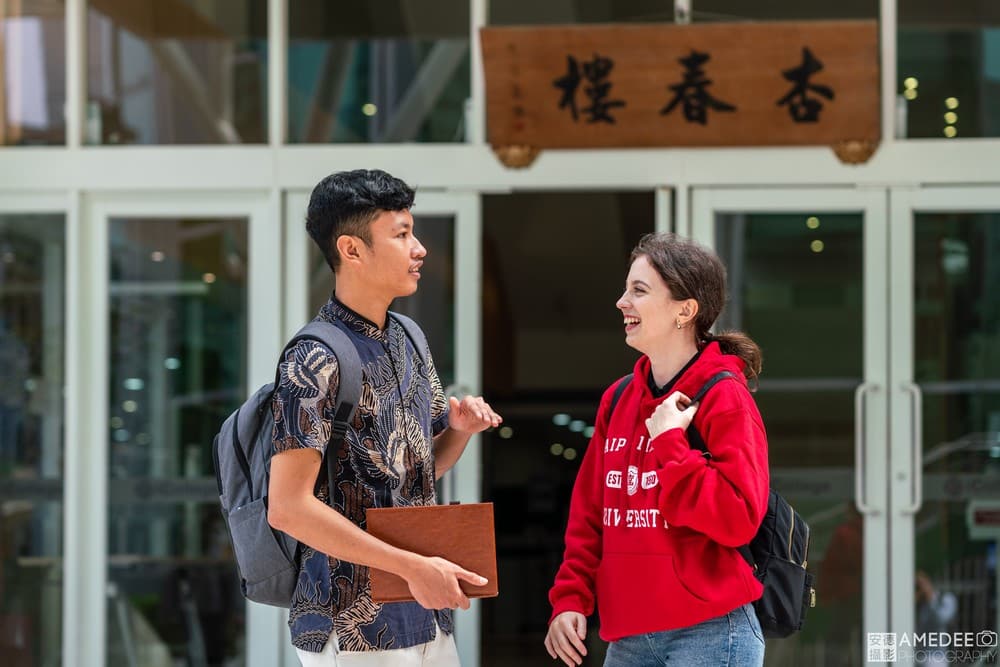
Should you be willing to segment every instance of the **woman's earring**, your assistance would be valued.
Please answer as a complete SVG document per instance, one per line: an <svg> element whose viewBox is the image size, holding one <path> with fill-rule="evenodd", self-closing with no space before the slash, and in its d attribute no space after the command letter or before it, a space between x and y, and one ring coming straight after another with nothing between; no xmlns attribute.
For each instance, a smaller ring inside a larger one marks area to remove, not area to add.
<svg viewBox="0 0 1000 667"><path fill-rule="evenodd" d="M676 320L676 325L677 329L682 329L683 327L679 319Z"/></svg>

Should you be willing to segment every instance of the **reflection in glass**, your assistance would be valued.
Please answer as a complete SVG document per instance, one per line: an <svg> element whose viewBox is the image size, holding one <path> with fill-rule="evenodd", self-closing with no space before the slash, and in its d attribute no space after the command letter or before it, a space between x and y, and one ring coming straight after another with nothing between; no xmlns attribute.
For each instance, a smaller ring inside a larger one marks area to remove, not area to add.
<svg viewBox="0 0 1000 667"><path fill-rule="evenodd" d="M727 22L753 20L758 21L827 20L877 19L879 15L879 0L846 0L834 3L820 2L798 2L794 0L773 0L769 2L747 3L740 0L699 0L692 4L692 18L694 22Z"/></svg>
<svg viewBox="0 0 1000 667"><path fill-rule="evenodd" d="M730 300L716 329L736 328L747 332L763 349L763 371L755 397L768 432L771 483L811 525L809 569L817 575L817 608L810 610L805 628L793 639L768 643L765 662L770 666L858 664L865 643L861 630L863 522L854 505L854 391L863 374L863 220L861 215L809 212L800 214L717 214L716 219L717 250L727 266Z"/></svg>
<svg viewBox="0 0 1000 667"><path fill-rule="evenodd" d="M40 0L21 0L17 2L0 2L0 145L57 145L65 143L64 105L66 101L65 66L65 4Z"/></svg>
<svg viewBox="0 0 1000 667"><path fill-rule="evenodd" d="M924 503L916 519L916 631L977 633L997 626L997 534L987 526L978 529L972 519L977 512L999 508L995 491L1000 487L1000 298L995 287L1000 281L1000 214L916 214L914 228L914 376L923 394L923 445Z"/></svg>
<svg viewBox="0 0 1000 667"><path fill-rule="evenodd" d="M211 458L212 440L224 418L241 403L246 391L247 221L222 219L113 219L110 223L110 370L108 430L109 445L109 539L108 666L126 664L133 658L140 664L232 665L242 662L245 607L218 502Z"/></svg>
<svg viewBox="0 0 1000 667"><path fill-rule="evenodd" d="M674 3L665 3L658 0L575 0L557 3L528 0L506 0L490 3L489 23L493 25L625 23L674 23ZM692 19L695 23L708 22L759 20L789 20L878 18L878 0L847 0L835 3L797 2L790 0L780 0L763 3L749 3L738 0L700 0L691 3Z"/></svg>
<svg viewBox="0 0 1000 667"><path fill-rule="evenodd" d="M748 331L764 352L765 379L788 378L844 378L859 383L862 373L862 260L861 247L862 219L857 214L799 214L717 215L716 236L719 255L726 261L729 279L730 301L717 325L718 329L733 328ZM831 346L820 354L815 354L816 340L828 340L849 343Z"/></svg>
<svg viewBox="0 0 1000 667"><path fill-rule="evenodd" d="M466 0L347 3L331 3L320 0L299 0L289 4L288 97L289 143L364 142L464 142L464 108L470 95L469 4Z"/></svg>
<svg viewBox="0 0 1000 667"><path fill-rule="evenodd" d="M915 0L899 0L899 24L897 38L897 92L906 108L905 136L915 138L1000 137L1000 7L995 3L928 3Z"/></svg>
<svg viewBox="0 0 1000 667"><path fill-rule="evenodd" d="M134 0L128 3L115 3L108 0L93 0L88 3L88 82L84 142L91 144L204 144L259 143L265 142L267 118L267 53L266 0L241 0L237 2L177 0Z"/></svg>
<svg viewBox="0 0 1000 667"><path fill-rule="evenodd" d="M483 196L483 260L482 333L483 393L505 420L502 428L483 433L483 498L495 503L499 577L505 586L503 596L482 601L482 665L552 665L542 646L551 609L546 596L562 557L564 533L572 485L591 436L597 404L605 387L632 369L638 353L625 345L621 316L615 305L624 285L630 251L642 235L654 229L654 198L651 192L527 193ZM586 665L602 665L605 647L597 634L596 618L591 618Z"/></svg>
<svg viewBox="0 0 1000 667"><path fill-rule="evenodd" d="M533 25L587 23L664 22L669 23L674 21L673 5L645 0L577 0L573 2L557 3L534 2L530 0L509 0L505 2L495 2L489 4L489 24L494 25Z"/></svg>
<svg viewBox="0 0 1000 667"><path fill-rule="evenodd" d="M454 245L454 219L450 216L434 216L422 215L417 212L414 217L416 235L427 250L427 254L421 273L418 291L411 296L394 301L391 308L418 321L425 332L442 385L446 388L455 382L454 321L454 272L455 268Z"/></svg>
<svg viewBox="0 0 1000 667"><path fill-rule="evenodd" d="M0 214L0 655L5 666L54 665L61 662L62 574L62 494L64 345L65 325L65 226L63 214Z"/></svg>

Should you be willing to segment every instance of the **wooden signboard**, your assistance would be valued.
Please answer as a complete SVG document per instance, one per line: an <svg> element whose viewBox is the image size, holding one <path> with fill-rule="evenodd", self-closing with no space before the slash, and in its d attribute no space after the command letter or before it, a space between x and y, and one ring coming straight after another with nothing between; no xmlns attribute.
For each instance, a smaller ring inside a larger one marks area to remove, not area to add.
<svg viewBox="0 0 1000 667"><path fill-rule="evenodd" d="M482 28L481 36L486 80L488 141L496 148L515 145L535 148L697 146L835 145L851 141L877 145L880 135L878 28L876 21L824 21L810 22L683 25L631 25Z"/></svg>

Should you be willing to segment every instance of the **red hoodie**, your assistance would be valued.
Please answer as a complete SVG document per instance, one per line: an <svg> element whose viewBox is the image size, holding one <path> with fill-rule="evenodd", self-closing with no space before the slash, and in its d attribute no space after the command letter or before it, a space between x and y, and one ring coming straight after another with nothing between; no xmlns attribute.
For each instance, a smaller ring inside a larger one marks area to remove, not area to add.
<svg viewBox="0 0 1000 667"><path fill-rule="evenodd" d="M654 397L649 387L650 361L644 355L635 366L633 380L624 390L609 423L607 413L614 386L605 391L599 407L597 425L575 483L568 522L564 558L549 595L553 610L552 618L566 610L591 615L596 594L601 623L600 635L606 642L637 634L689 626L723 614L760 597L763 589L736 548L749 542L766 514L769 483L766 435L759 413L745 383L742 359L722 353L717 342L710 343L662 397ZM691 398L710 377L725 369L737 376L717 383L702 400L692 422L713 456L708 460L689 446L685 431L673 428L650 441L645 422L660 402L677 390Z"/></svg>

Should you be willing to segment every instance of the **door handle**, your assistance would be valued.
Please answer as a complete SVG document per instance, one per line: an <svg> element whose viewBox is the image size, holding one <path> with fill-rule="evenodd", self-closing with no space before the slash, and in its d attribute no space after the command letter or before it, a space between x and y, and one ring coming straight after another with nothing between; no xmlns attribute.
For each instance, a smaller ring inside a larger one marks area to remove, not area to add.
<svg viewBox="0 0 1000 667"><path fill-rule="evenodd" d="M912 408L911 417L911 502L907 505L900 508L901 513L916 514L922 505L923 486L922 444L922 393L918 385L914 383L904 383L901 388L910 395Z"/></svg>
<svg viewBox="0 0 1000 667"><path fill-rule="evenodd" d="M865 433L866 418L865 398L868 393L879 391L879 385L874 383L861 383L855 391L855 504L858 511L862 514L877 514L878 510L868 504L865 491L865 473L866 469L865 455L867 448Z"/></svg>

